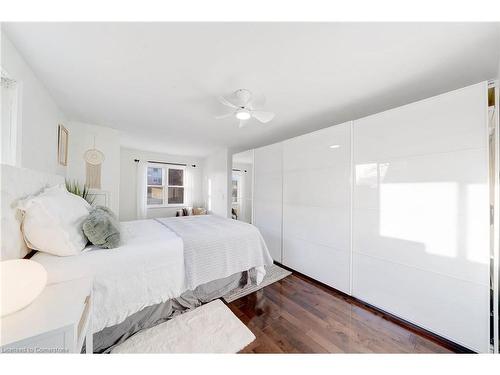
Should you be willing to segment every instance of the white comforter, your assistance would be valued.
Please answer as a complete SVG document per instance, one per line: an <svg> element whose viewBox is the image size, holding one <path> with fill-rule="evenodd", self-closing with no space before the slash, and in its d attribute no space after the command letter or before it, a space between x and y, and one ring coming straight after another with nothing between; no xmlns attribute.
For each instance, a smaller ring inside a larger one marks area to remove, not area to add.
<svg viewBox="0 0 500 375"><path fill-rule="evenodd" d="M88 247L81 255L61 257L39 252L31 259L43 265L48 273L48 283L55 283L83 277L92 277L94 281L93 333L120 323L129 316L148 306L163 302L179 296L185 291L207 282L223 278L236 273L256 268L258 284L265 273L263 266L273 262L258 230L252 225L211 216L195 217L161 219L161 223L154 220L141 220L121 223L121 235L122 245L114 249L103 249ZM169 229L166 224L177 230L178 234Z"/></svg>
<svg viewBox="0 0 500 375"><path fill-rule="evenodd" d="M193 290L198 286L214 280L232 275L255 267L257 271L257 285L261 282L265 274L264 266L272 264L273 262L266 245L258 229L254 226L243 222L210 215L201 216L191 216L176 218L166 218L156 219L181 237L184 243L184 260L186 271L186 278L188 289Z"/></svg>
<svg viewBox="0 0 500 375"><path fill-rule="evenodd" d="M81 255L65 257L61 257L39 252L31 258L43 265L48 273L48 283L55 283L82 277L94 277L94 288L93 331L98 332L104 328L120 323L130 315L148 306L177 297L186 290L184 261L182 240L174 233L153 220L142 220L130 222L121 222L122 245L114 249L100 249L92 247L87 248Z"/></svg>

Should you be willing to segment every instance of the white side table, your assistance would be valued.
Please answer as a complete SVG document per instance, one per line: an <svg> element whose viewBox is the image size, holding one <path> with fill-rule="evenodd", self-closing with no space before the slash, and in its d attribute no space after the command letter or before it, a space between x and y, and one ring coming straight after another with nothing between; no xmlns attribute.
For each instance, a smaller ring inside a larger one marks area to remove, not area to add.
<svg viewBox="0 0 500 375"><path fill-rule="evenodd" d="M0 319L0 351L4 353L81 353L84 342L86 342L86 353L90 354L93 350L92 329L92 280L84 278L48 285L32 304L21 310Z"/></svg>

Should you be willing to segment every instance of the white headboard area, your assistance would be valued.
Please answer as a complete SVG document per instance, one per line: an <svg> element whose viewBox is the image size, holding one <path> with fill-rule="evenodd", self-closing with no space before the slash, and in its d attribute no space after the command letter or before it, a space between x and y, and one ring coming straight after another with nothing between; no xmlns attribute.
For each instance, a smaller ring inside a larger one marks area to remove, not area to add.
<svg viewBox="0 0 500 375"><path fill-rule="evenodd" d="M2 260L23 258L29 252L22 235L20 225L21 227L22 214L17 208L18 201L27 197L38 193L46 187L64 183L64 177L57 175L40 172L28 169L1 164L1 172L0 191L1 203L0 240L1 244L0 259Z"/></svg>

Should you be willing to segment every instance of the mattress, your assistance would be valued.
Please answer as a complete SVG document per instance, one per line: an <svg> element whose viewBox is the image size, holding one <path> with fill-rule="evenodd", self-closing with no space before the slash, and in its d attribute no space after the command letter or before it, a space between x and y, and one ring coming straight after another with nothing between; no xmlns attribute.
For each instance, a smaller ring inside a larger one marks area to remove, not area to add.
<svg viewBox="0 0 500 375"><path fill-rule="evenodd" d="M89 246L78 256L61 257L39 252L32 257L33 260L43 265L48 272L48 283L56 283L83 277L90 277L94 278L93 299L94 303L93 316L93 333L124 321L127 317L148 306L160 303L179 296L186 290L184 260L182 239L162 225L152 220L139 220L121 223L122 245L113 249L102 249Z"/></svg>

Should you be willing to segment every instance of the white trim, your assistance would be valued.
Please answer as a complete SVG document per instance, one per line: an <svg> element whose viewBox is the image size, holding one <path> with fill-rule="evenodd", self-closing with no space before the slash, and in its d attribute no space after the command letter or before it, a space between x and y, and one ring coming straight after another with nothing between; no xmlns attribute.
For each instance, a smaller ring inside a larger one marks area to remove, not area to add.
<svg viewBox="0 0 500 375"><path fill-rule="evenodd" d="M493 353L499 353L500 318L499 309L499 301L500 287L499 283L500 271L500 206L500 181L499 177L500 171L500 133L500 113L499 108L500 98L499 81L492 81L488 87L495 87L495 115L493 119L495 123L495 143L494 158L495 168L494 173L495 177L494 184L493 222L493 237L491 253L493 260L493 267L491 276L493 283L492 287L493 289ZM489 121L489 115L486 120Z"/></svg>
<svg viewBox="0 0 500 375"><path fill-rule="evenodd" d="M251 223L253 226L254 222L254 202L255 182L255 149L252 149L252 170L251 183L252 187L251 196Z"/></svg>
<svg viewBox="0 0 500 375"><path fill-rule="evenodd" d="M354 202L353 204L354 196L355 173L354 162L354 121L349 121L350 137L350 191L349 206L350 204L349 213L349 252L350 256L349 261L350 262L349 267L350 267L349 274L349 295L353 295L353 268L354 270L353 261L354 252L353 249L353 222Z"/></svg>
<svg viewBox="0 0 500 375"><path fill-rule="evenodd" d="M0 67L1 76L14 82L15 96L11 112L10 137L10 160L6 161L2 160L2 162L13 166L22 167L22 91L22 83L14 78L3 68L0 65Z"/></svg>
<svg viewBox="0 0 500 375"><path fill-rule="evenodd" d="M170 208L186 208L191 207L187 204L172 204L168 205L151 205L147 206L148 211L150 209L155 210L153 209Z"/></svg>
<svg viewBox="0 0 500 375"><path fill-rule="evenodd" d="M281 177L281 227L280 250L280 263L284 264L284 240L285 236L284 227L284 141L281 142L280 143L279 141L281 153L280 151L281 159L281 171L280 169Z"/></svg>

